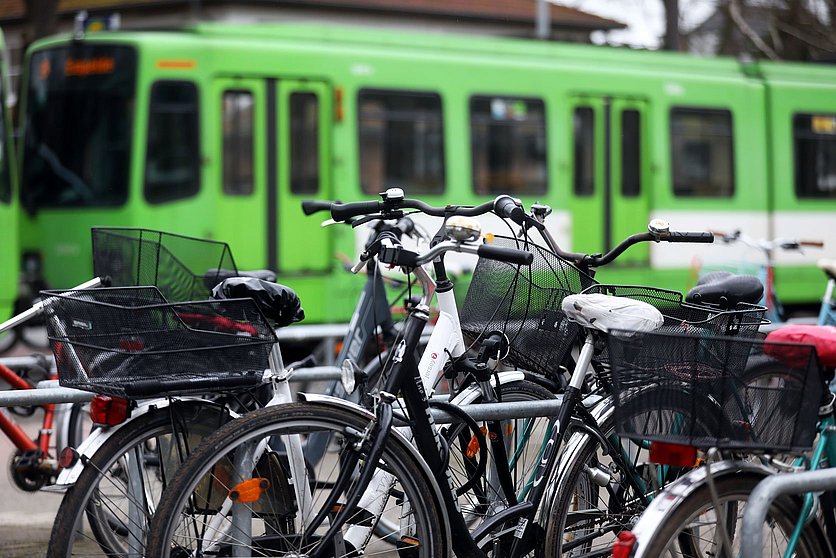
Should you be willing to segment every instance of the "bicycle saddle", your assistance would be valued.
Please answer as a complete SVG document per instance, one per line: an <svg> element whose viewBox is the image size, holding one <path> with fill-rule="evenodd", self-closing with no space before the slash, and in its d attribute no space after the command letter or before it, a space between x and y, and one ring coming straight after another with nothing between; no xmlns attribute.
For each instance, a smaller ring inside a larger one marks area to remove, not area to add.
<svg viewBox="0 0 836 558"><path fill-rule="evenodd" d="M252 298L268 320L280 327L286 326L304 319L304 311L301 306L301 302L297 294L289 287L253 277L232 277L225 280L213 289L212 294L214 299Z"/></svg>
<svg viewBox="0 0 836 558"><path fill-rule="evenodd" d="M226 279L236 277L249 277L271 282L275 282L277 277L276 273L270 270L237 271L220 268L211 268L203 275L203 282L207 289L212 289Z"/></svg>
<svg viewBox="0 0 836 558"><path fill-rule="evenodd" d="M641 332L652 331L659 328L664 322L664 317L658 309L648 303L630 298L613 296L597 293L589 294L575 294L564 297L562 304L562 309L569 319L586 327L606 332L612 329Z"/></svg>
<svg viewBox="0 0 836 558"><path fill-rule="evenodd" d="M698 281L697 285L688 292L685 297L686 302L698 304L700 303L716 305L723 309L733 309L740 303L755 304L760 301L764 291L763 285L757 277L749 275L739 275L723 271L719 271L707 274Z"/></svg>
<svg viewBox="0 0 836 558"><path fill-rule="evenodd" d="M827 274L831 279L836 279L836 260L830 259L821 259L817 262L817 266Z"/></svg>

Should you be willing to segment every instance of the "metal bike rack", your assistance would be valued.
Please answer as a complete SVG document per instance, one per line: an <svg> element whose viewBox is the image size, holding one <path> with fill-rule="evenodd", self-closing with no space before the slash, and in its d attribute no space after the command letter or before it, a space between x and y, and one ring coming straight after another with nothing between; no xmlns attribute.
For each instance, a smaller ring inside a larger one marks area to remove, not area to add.
<svg viewBox="0 0 836 558"><path fill-rule="evenodd" d="M743 517L741 532L741 558L763 558L763 524L766 518L770 504L780 496L788 494L798 494L836 489L836 469L831 468L814 471L782 474L770 476L759 482L750 495Z"/></svg>

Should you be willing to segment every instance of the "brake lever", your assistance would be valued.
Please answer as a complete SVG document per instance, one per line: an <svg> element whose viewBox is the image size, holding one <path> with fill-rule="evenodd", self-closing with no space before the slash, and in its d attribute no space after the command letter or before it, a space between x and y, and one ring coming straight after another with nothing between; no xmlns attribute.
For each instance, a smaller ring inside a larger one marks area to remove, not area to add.
<svg viewBox="0 0 836 558"><path fill-rule="evenodd" d="M404 216L403 210L394 210L392 211L388 211L384 213L373 214L362 217L355 220L351 223L352 229L374 220L385 220L398 219Z"/></svg>

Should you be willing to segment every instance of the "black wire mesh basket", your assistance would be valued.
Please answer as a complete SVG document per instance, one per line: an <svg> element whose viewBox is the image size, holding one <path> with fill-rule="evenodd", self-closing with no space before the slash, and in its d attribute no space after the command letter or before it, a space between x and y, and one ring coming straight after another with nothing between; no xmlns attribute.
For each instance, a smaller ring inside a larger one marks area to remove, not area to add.
<svg viewBox="0 0 836 558"><path fill-rule="evenodd" d="M705 448L775 452L803 452L811 447L816 431L816 423L824 386L814 347L806 345L764 342L759 340L730 336L717 337L653 332L649 333L610 331L608 338L615 405L616 430L621 435L632 439L673 443ZM742 364L736 356L744 351L749 357Z"/></svg>
<svg viewBox="0 0 836 558"><path fill-rule="evenodd" d="M221 391L259 385L268 364L268 355L277 337L252 299L168 303L156 287L124 287L73 291L44 291L42 295L45 305L46 322L61 385L114 396L132 398L199 392Z"/></svg>
<svg viewBox="0 0 836 558"><path fill-rule="evenodd" d="M560 309L563 298L571 293L578 293L595 283L594 279L544 247L523 239L495 236L493 245L529 251L534 257L531 266L518 266L480 257L474 272L460 315L461 329L470 340L477 341L494 332L504 333L510 343L510 352L505 361L512 365L547 376L554 376L574 342L580 329L578 325L569 321Z"/></svg>
<svg viewBox="0 0 836 558"><path fill-rule="evenodd" d="M208 299L213 287L228 277L238 276L238 272L229 247L226 243L140 228L111 228L100 227L92 229L94 276L110 278L110 286L118 287L133 286L156 286L168 302L177 302Z"/></svg>

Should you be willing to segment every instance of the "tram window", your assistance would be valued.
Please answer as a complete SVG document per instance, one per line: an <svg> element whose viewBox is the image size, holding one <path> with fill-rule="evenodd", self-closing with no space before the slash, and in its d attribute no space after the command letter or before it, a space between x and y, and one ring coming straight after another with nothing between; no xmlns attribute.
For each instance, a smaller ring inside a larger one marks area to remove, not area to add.
<svg viewBox="0 0 836 558"><path fill-rule="evenodd" d="M315 93L291 93L290 100L290 162L291 192L299 194L312 194L318 192L320 177L319 131L319 99Z"/></svg>
<svg viewBox="0 0 836 558"><path fill-rule="evenodd" d="M731 197L734 192L732 117L730 111L722 110L685 108L673 108L671 112L672 180L675 196L692 197Z"/></svg>
<svg viewBox="0 0 836 558"><path fill-rule="evenodd" d="M638 110L628 109L621 113L621 182L622 195L626 197L635 197L640 195L641 185L641 151L640 114Z"/></svg>
<svg viewBox="0 0 836 558"><path fill-rule="evenodd" d="M542 100L504 97L475 96L470 99L472 168L474 192L481 194L509 193L530 194L545 194L547 184L545 107Z"/></svg>
<svg viewBox="0 0 836 558"><path fill-rule="evenodd" d="M575 109L574 118L574 190L575 196L590 196L594 194L594 116L594 110L590 107L579 107Z"/></svg>
<svg viewBox="0 0 836 558"><path fill-rule="evenodd" d="M149 113L148 136L145 171L145 198L152 203L160 203L188 197L197 193L199 189L200 158L198 120L198 95L196 85L190 82L161 82L152 85Z"/></svg>
<svg viewBox="0 0 836 558"><path fill-rule="evenodd" d="M832 114L825 115L795 114L793 122L795 149L795 188L797 196L801 198L836 198L836 115Z"/></svg>
<svg viewBox="0 0 836 558"><path fill-rule="evenodd" d="M391 187L403 188L409 194L438 194L443 192L445 172L442 107L441 99L438 94L397 91L361 90L358 97L359 130L360 178L364 192L375 194Z"/></svg>
<svg viewBox="0 0 836 558"><path fill-rule="evenodd" d="M254 150L253 117L253 95L250 91L231 90L224 92L222 105L223 145L223 192L232 195L245 195L252 194L254 189L253 171L254 167L253 156Z"/></svg>

